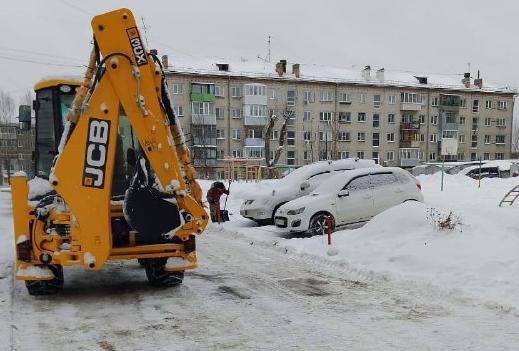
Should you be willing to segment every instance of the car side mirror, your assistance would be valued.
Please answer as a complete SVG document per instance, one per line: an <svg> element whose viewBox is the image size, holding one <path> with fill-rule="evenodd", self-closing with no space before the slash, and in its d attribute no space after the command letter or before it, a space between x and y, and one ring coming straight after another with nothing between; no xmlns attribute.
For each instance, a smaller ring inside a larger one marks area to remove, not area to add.
<svg viewBox="0 0 519 351"><path fill-rule="evenodd" d="M345 189L343 189L339 191L338 196L339 198L347 196L349 196L349 190Z"/></svg>
<svg viewBox="0 0 519 351"><path fill-rule="evenodd" d="M19 129L25 131L27 131L31 129L31 106L27 105L20 105L19 108L19 117L18 115L19 123Z"/></svg>
<svg viewBox="0 0 519 351"><path fill-rule="evenodd" d="M300 187L301 191L303 191L309 188L310 187L310 183L307 181L305 181L301 183Z"/></svg>

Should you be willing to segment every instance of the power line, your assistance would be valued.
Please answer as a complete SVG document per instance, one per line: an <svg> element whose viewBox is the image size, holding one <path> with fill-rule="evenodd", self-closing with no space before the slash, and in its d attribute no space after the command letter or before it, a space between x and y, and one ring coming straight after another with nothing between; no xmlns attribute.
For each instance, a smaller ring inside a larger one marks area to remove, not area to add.
<svg viewBox="0 0 519 351"><path fill-rule="evenodd" d="M76 68L83 68L87 66L85 65L76 65L57 63L52 62L40 61L25 58L15 57L4 56L0 54L0 59L2 59L10 61L21 62L37 64L51 66L69 67Z"/></svg>
<svg viewBox="0 0 519 351"><path fill-rule="evenodd" d="M68 60L79 61L78 58L74 58L66 56L59 55L46 53L37 51L22 49L4 47L0 47L0 51L19 53L31 54L39 56L43 56L53 58L65 59ZM3 54L11 55L12 54L6 53Z"/></svg>
<svg viewBox="0 0 519 351"><path fill-rule="evenodd" d="M94 14L82 8L72 4L67 1L63 0L57 0L60 2L65 5L78 11L91 17L92 16L94 16Z"/></svg>

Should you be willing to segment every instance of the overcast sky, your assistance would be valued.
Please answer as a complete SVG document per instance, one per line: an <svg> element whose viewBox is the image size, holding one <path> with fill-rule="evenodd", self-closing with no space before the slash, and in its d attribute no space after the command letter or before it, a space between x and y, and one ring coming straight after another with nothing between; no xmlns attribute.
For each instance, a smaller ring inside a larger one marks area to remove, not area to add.
<svg viewBox="0 0 519 351"><path fill-rule="evenodd" d="M44 76L59 74L82 74L83 69L74 67L86 63L91 43L90 21L92 16L121 7L130 7L142 26L141 16L146 24L149 47L157 48L160 54L169 54L171 63L177 55L196 58L207 57L254 58L258 55L265 56L267 35L272 35L272 61L285 58L292 62L311 63L344 67L371 65L391 69L438 73L460 74L466 71L469 61L473 75L479 69L484 80L500 86L519 86L519 50L516 20L519 13L519 1L440 0L430 1L365 0L361 1L333 0L259 0L135 1L97 0L84 1L64 0L19 0L2 2L0 13L0 88L18 98Z"/></svg>

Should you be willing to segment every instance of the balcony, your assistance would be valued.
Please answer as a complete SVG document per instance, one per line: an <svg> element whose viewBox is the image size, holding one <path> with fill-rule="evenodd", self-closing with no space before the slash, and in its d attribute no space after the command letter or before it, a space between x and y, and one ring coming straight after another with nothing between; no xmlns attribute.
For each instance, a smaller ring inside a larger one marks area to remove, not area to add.
<svg viewBox="0 0 519 351"><path fill-rule="evenodd" d="M420 146L420 141L414 140L403 140L399 142L400 148L419 148Z"/></svg>
<svg viewBox="0 0 519 351"><path fill-rule="evenodd" d="M196 147L216 147L217 144L216 137L195 137L197 136L193 137L193 146Z"/></svg>
<svg viewBox="0 0 519 351"><path fill-rule="evenodd" d="M200 159L194 158L193 161L194 166L197 167L216 167L217 165L217 159L211 158L204 159Z"/></svg>
<svg viewBox="0 0 519 351"><path fill-rule="evenodd" d="M422 108L422 104L420 103L406 102L402 102L400 108L401 111L420 111Z"/></svg>
<svg viewBox="0 0 519 351"><path fill-rule="evenodd" d="M200 114L192 114L192 124L195 125L216 125L216 114L198 115Z"/></svg>
<svg viewBox="0 0 519 351"><path fill-rule="evenodd" d="M245 138L244 141L244 147L258 147L263 148L265 145L265 140L262 138Z"/></svg>
<svg viewBox="0 0 519 351"><path fill-rule="evenodd" d="M420 154L420 149L418 148L400 148L399 154L400 156L400 166L403 167L413 167L421 163Z"/></svg>
<svg viewBox="0 0 519 351"><path fill-rule="evenodd" d="M400 130L405 130L418 131L420 127L420 123L418 121L414 121L412 122L402 122L400 125Z"/></svg>
<svg viewBox="0 0 519 351"><path fill-rule="evenodd" d="M192 83L191 88L191 101L206 102L213 102L216 100L215 93L215 85L211 83Z"/></svg>
<svg viewBox="0 0 519 351"><path fill-rule="evenodd" d="M244 116L244 120L243 124L246 126L265 126L267 123L267 117L265 116Z"/></svg>

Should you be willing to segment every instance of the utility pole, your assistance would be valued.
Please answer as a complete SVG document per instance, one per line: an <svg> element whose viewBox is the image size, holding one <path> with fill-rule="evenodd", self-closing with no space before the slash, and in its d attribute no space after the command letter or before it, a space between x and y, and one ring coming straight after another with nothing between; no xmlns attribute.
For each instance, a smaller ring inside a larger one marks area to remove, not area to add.
<svg viewBox="0 0 519 351"><path fill-rule="evenodd" d="M271 60L271 37L269 34L267 42L268 44L268 49L267 60L270 64Z"/></svg>

